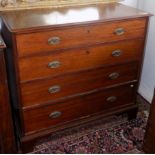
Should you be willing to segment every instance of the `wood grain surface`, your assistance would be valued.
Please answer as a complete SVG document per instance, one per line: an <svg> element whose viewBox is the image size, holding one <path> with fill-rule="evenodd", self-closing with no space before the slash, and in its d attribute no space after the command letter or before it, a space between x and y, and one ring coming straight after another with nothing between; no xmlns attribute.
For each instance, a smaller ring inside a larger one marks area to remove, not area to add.
<svg viewBox="0 0 155 155"><path fill-rule="evenodd" d="M122 21L118 21L107 23L103 23L94 25L82 26L77 27L72 30L72 27L68 28L64 28L60 30L49 30L46 32L37 32L26 34L18 35L16 36L17 46L18 57L26 56L34 54L49 52L56 51L54 50L67 49L73 47L78 47L84 45L91 45L97 43L103 43L117 41L121 40L139 38L143 38L144 36L145 30L146 20L147 19L143 18L141 19L137 19ZM57 44L53 44L55 45L48 44L48 40L53 37L58 37L61 41ZM122 35L118 35L114 32L119 28L121 28L125 31Z"/></svg>
<svg viewBox="0 0 155 155"><path fill-rule="evenodd" d="M116 107L118 108L123 105L127 105L129 104L133 105L134 98L136 85L133 83L127 85L118 87L111 89L105 89L107 90L97 92L90 95L86 95L82 97L78 97L74 99L64 102L53 105L46 106L39 108L31 110L28 110L24 112L24 119L25 133L32 132L34 132L54 126L58 124L71 121L75 119L79 119L81 117L87 117L95 113L105 111L110 108L114 108ZM50 113L57 111L58 111L62 113L62 115L61 116L57 118L53 118L53 119L49 117ZM106 100L111 96L115 96L117 98L116 101L111 102Z"/></svg>
<svg viewBox="0 0 155 155"><path fill-rule="evenodd" d="M22 84L21 87L22 101L23 107L30 107L36 105L40 105L57 100L59 100L59 98L65 98L72 95L76 96L93 90L96 89L113 86L114 85L131 81L137 80L138 70L138 64L137 62L134 62L126 64L111 66L112 67L97 68L99 69L90 70L68 75L55 77L56 78L52 78L45 80L41 80ZM52 93L49 92L50 87L54 89L54 87L58 87L59 91ZM112 74L118 74L118 78L117 75L113 80Z"/></svg>
<svg viewBox="0 0 155 155"><path fill-rule="evenodd" d="M135 40L130 40L119 42L114 43L97 45L98 46L85 47L80 49L68 50L57 53L53 53L53 52L47 55L37 56L19 59L18 67L19 65L20 82L23 83L29 81L40 79L43 79L56 76L61 75L68 73L73 73L82 70L92 69L98 67L109 65L124 63L124 62L136 60L140 60L143 52L143 46L144 42L143 39L139 39ZM52 68L48 67L49 63L54 62L54 61L58 61L60 63L59 67L55 68ZM120 50L121 52L120 56L113 56L112 53L117 50Z"/></svg>

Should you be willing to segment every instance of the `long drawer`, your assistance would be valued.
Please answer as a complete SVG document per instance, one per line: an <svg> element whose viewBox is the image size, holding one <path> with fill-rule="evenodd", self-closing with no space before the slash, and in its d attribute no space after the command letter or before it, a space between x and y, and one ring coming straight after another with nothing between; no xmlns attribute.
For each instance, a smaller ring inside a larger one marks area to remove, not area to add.
<svg viewBox="0 0 155 155"><path fill-rule="evenodd" d="M95 89L111 86L115 84L117 84L135 80L137 80L138 68L138 62L133 62L131 63L127 63L127 64L108 67L100 68L94 70L90 70L74 74L47 79L21 84L21 90L22 102L24 107L35 105L35 104L38 105L42 104L56 100L60 98L65 98L69 96L76 95L91 91Z"/></svg>
<svg viewBox="0 0 155 155"><path fill-rule="evenodd" d="M63 101L65 102L50 105L34 109L24 111L23 113L25 132L27 134L31 132L34 132L52 127L56 125L71 121L77 119L100 112L110 109L120 108L122 106L133 104L135 93L136 87L136 83L132 83L122 86L116 87L112 89L108 89L98 92L87 95L69 100Z"/></svg>
<svg viewBox="0 0 155 155"><path fill-rule="evenodd" d="M19 64L18 62L19 67L20 81L22 82L37 79L41 79L58 75L71 72L75 72L80 70L84 70L90 68L94 68L100 66L112 64L122 63L123 62L137 60L141 58L141 55L143 51L143 46L144 40L142 39L136 39L138 40L133 40L123 41L115 43L84 48L83 49L69 50L63 52L52 54L45 56L38 56L26 58L23 58L19 59Z"/></svg>
<svg viewBox="0 0 155 155"><path fill-rule="evenodd" d="M18 55L19 57L31 55L41 53L43 53L55 50L66 49L73 47L77 47L82 45L99 43L100 42L110 42L122 40L126 39L139 38L143 38L144 36L145 31L146 19L144 18L140 18L142 19L138 19L121 21L110 22L97 24L95 25L91 24L87 26L83 26L75 27L71 27L60 29L51 30L45 31L26 34L21 34L16 36L17 49Z"/></svg>

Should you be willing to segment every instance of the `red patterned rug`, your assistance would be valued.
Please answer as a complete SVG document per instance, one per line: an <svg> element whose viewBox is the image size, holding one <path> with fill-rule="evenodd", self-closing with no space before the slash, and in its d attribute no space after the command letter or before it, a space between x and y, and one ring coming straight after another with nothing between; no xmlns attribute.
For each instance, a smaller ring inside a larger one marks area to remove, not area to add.
<svg viewBox="0 0 155 155"><path fill-rule="evenodd" d="M82 126L64 130L64 131L53 134L47 138L42 140L38 142L34 148L34 149L33 153L42 154L60 154L64 153L69 154L100 154L129 153L131 154L142 153L142 147L145 130L147 119L148 112L146 111L142 111L138 114L137 118L131 121L128 121L126 116L112 116L105 120L106 119L96 121L83 125Z"/></svg>

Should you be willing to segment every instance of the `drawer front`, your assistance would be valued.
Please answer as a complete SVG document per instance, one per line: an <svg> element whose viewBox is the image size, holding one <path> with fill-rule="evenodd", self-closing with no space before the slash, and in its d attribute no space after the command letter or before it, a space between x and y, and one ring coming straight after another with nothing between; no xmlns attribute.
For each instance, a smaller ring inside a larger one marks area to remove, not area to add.
<svg viewBox="0 0 155 155"><path fill-rule="evenodd" d="M136 62L132 62L132 63L121 65L115 66L96 69L69 75L63 76L61 76L54 78L38 81L30 82L22 84L21 85L22 102L24 107L31 106L37 104L42 104L53 101L58 99L63 98L74 95L76 95L91 91L100 88L111 86L115 84L117 84L130 81L137 80L138 68L138 63Z"/></svg>
<svg viewBox="0 0 155 155"><path fill-rule="evenodd" d="M82 97L75 98L71 100L65 101L65 102L47 106L42 107L35 109L28 110L24 111L24 119L25 133L35 132L36 131L48 128L53 127L56 125L71 121L77 119L100 112L105 111L111 108L111 109L120 108L120 106L125 106L131 104L133 104L135 93L136 87L137 86L132 83L124 86L115 87L115 88L102 91L90 94L91 95L86 95Z"/></svg>
<svg viewBox="0 0 155 155"><path fill-rule="evenodd" d="M79 50L71 50L46 56L39 56L27 58L23 58L19 59L19 70L20 78L21 82L48 77L54 76L66 73L73 72L90 68L92 68L109 64L115 64L133 60L137 60L141 58L141 55L143 51L143 45L144 41L142 40L132 40L130 41L124 41L116 43L104 45L96 46Z"/></svg>
<svg viewBox="0 0 155 155"><path fill-rule="evenodd" d="M67 49L73 47L78 47L79 45L92 44L100 42L109 42L127 39L136 38L143 38L144 36L145 31L146 19L141 18L143 19L139 19L120 21L106 23L102 23L94 25L75 27L51 30L43 32L38 32L29 34L25 34L17 35L16 37L18 56L20 57L39 53L43 53L55 50L63 49Z"/></svg>

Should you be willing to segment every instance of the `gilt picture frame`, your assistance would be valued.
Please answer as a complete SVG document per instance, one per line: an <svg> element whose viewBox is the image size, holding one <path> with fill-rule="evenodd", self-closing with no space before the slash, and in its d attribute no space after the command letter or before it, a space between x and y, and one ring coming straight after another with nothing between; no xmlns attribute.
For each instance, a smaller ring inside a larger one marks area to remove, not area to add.
<svg viewBox="0 0 155 155"><path fill-rule="evenodd" d="M8 11L15 10L28 9L45 8L54 8L68 6L86 5L95 4L108 3L112 3L122 1L120 0L0 0L0 11Z"/></svg>

